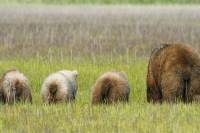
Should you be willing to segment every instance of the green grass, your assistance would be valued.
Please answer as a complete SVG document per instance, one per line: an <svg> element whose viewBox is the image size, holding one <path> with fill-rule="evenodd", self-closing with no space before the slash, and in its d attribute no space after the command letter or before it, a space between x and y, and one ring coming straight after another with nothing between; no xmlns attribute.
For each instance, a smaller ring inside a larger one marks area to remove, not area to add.
<svg viewBox="0 0 200 133"><path fill-rule="evenodd" d="M59 4L57 5L64 4L195 4L200 3L200 0L0 0L0 3L11 3L28 4Z"/></svg>
<svg viewBox="0 0 200 133"><path fill-rule="evenodd" d="M0 18L0 75L9 69L16 68L22 71L29 79L33 97L33 104L0 105L0 132L4 133L8 132L27 133L31 132L60 133L62 132L105 133L109 132L118 133L136 132L141 133L200 133L200 109L198 103L186 104L183 103L155 105L147 103L146 98L146 75L148 58L153 48L159 47L159 44L166 42L181 42L190 45L197 50L200 51L199 42L199 11L198 7L190 7L189 9L184 7L170 7L164 8L156 7L149 8L143 7L138 9L134 7L104 7L99 9L95 7L84 10L87 8L71 7L52 6L42 8L32 7L7 7L1 6ZM107 105L91 106L90 88L101 74L110 70L115 70L124 71L128 76L131 89L130 101L126 104ZM51 73L62 69L77 69L79 73L78 82L79 87L75 103L71 104L63 104L47 106L42 103L40 92L41 85L44 79ZM41 3L37 0L36 3ZM25 3L22 1L18 3Z"/></svg>
<svg viewBox="0 0 200 133"><path fill-rule="evenodd" d="M146 102L146 74L147 60L145 59L138 60L127 63L123 63L122 61L114 61L111 63L93 63L92 61L86 60L80 63L68 61L62 63L58 61L54 60L53 61L37 59L36 58L24 60L22 58L14 60L1 60L0 65L0 74L11 68L17 68L23 72L29 78L33 96L33 104L2 105L0 107L0 128L1 132L44 132L48 133L61 132L97 132L101 133L110 132L116 133L117 132L131 132L149 133L153 132L158 133L162 132L173 133L173 132L177 133L200 132L200 109L198 104L180 104L182 103L171 105L170 104L156 105L150 104ZM92 106L90 102L90 88L93 84L98 76L104 72L109 71L110 70L118 70L127 73L131 89L130 101L126 104L104 105ZM40 88L43 80L47 75L61 69L77 69L79 73L78 82L79 88L75 103L71 104L63 104L47 106L42 103L40 93Z"/></svg>

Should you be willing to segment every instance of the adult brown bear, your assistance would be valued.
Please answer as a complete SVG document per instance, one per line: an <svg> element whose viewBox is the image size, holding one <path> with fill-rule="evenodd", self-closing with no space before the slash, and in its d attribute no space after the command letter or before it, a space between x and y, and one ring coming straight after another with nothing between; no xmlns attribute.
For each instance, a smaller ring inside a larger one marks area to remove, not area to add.
<svg viewBox="0 0 200 133"><path fill-rule="evenodd" d="M188 46L183 45L179 44L165 44L160 48L158 48L153 51L149 61L147 79L147 101L150 102L156 103L157 102L161 103L165 101L166 102L171 102L173 103L177 101L182 101L186 103L191 102L196 98L200 97L200 58L198 54L191 48Z"/></svg>
<svg viewBox="0 0 200 133"><path fill-rule="evenodd" d="M130 89L127 78L125 74L121 72L107 72L98 78L95 84L92 88L92 102L93 104L104 103L110 104L111 103L115 103L119 101L122 101L127 102L129 98Z"/></svg>

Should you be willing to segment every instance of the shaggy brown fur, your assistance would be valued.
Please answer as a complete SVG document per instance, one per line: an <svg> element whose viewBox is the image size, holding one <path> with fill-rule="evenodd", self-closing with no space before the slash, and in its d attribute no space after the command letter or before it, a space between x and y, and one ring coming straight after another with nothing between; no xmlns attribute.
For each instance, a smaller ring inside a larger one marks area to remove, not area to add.
<svg viewBox="0 0 200 133"><path fill-rule="evenodd" d="M120 101L125 101L127 102L129 98L130 88L128 82L128 81L125 74L120 72L108 72L104 74L96 81L96 82L92 89L92 102L93 104L102 103L114 103Z"/></svg>
<svg viewBox="0 0 200 133"><path fill-rule="evenodd" d="M17 70L15 68L4 73L0 81L0 101L4 103L12 104L12 103L21 101L24 102L28 102L32 103L32 97L31 92L28 85L28 81L19 79L7 79L5 78L8 73L12 72L16 72L22 74ZM26 79L25 76L24 78Z"/></svg>
<svg viewBox="0 0 200 133"><path fill-rule="evenodd" d="M50 92L49 96L49 100L48 98L49 104L52 103L57 103L55 102L59 101L59 99L56 95L58 86L57 84L53 82L54 83L50 84L49 89L49 94Z"/></svg>
<svg viewBox="0 0 200 133"><path fill-rule="evenodd" d="M171 45L167 44L162 47L153 51L149 61L147 79L147 101L150 102L158 102L162 103L163 101L170 102L182 101L187 103L192 101L197 98L194 98L200 96L200 59L197 53L191 48L187 46L176 44Z"/></svg>
<svg viewBox="0 0 200 133"><path fill-rule="evenodd" d="M44 103L49 104L63 103L66 102L66 103L75 101L76 93L78 88L77 83L77 79L78 73L76 70L72 71L66 70L62 70L57 72L56 72L49 75L44 81L41 88L41 92L42 98Z"/></svg>

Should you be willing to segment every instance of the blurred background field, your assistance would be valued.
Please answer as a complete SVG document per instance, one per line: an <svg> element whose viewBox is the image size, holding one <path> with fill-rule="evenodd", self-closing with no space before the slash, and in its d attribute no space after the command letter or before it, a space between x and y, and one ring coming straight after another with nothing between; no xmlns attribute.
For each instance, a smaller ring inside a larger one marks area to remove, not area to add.
<svg viewBox="0 0 200 133"><path fill-rule="evenodd" d="M59 5L66 4L99 4L107 4L105 5L110 4L110 5L117 4L199 4L200 2L200 0L0 0L0 3L7 4L55 4Z"/></svg>
<svg viewBox="0 0 200 133"><path fill-rule="evenodd" d="M198 53L200 49L200 10L199 6L174 6L170 5L166 6L133 6L129 5L125 6L113 5L96 6L88 5L55 6L51 5L0 5L0 75L10 68L16 68L22 71L29 79L33 97L33 104L17 104L13 106L5 105L0 105L0 132L44 132L48 133L61 132L97 132L101 133L108 132L139 132L143 133L152 132L158 133L162 132L173 133L177 133L200 132L200 114L198 103L186 104L178 103L173 105L169 104L155 105L147 103L146 98L146 75L148 60L152 49L159 46L164 43L181 43L192 46ZM128 104L108 105L91 106L90 99L90 89L99 75L110 70L114 70L123 71L127 74L131 88L130 100ZM45 77L51 73L63 69L75 69L79 71L78 82L79 87L76 102L72 104L67 104L53 105L49 106L42 104L40 93L40 87ZM24 3L24 1L19 1L19 3Z"/></svg>
<svg viewBox="0 0 200 133"><path fill-rule="evenodd" d="M128 6L66 6L5 6L1 6L0 9L0 48L0 58L6 58L20 56L24 58L31 57L56 57L58 56L63 60L67 58L74 59L81 57L85 57L94 60L100 57L109 56L109 59L119 58L125 56L128 58L134 59L138 57L148 57L152 49L163 43L182 43L191 45L198 50L200 46L199 44L200 40L199 34L200 32L200 8L196 6Z"/></svg>

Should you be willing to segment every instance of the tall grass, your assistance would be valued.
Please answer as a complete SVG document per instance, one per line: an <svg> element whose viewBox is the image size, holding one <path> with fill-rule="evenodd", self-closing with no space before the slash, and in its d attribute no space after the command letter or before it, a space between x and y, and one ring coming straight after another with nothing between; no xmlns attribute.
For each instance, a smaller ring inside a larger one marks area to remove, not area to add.
<svg viewBox="0 0 200 133"><path fill-rule="evenodd" d="M105 118L98 122L96 120L100 120L102 115L105 113L102 112L108 113L112 110L114 110L110 113L114 116L110 117L109 113L103 116L109 118L113 121L115 121L116 109L120 111L122 108L124 106L128 109L128 105L125 105L122 104L118 106L111 106L109 111L106 106L92 108L90 102L91 87L95 82L96 78L106 71L113 70L123 71L127 73L130 81L131 89L131 93L130 104L142 104L146 103L145 84L144 80L145 80L146 63L143 60L139 61L139 60L134 63L127 64L127 63L122 64L117 61L109 64L107 63L94 63L91 61L84 60L86 61L83 63L76 63L70 61L66 61L63 63L59 61L53 61L48 60L44 61L39 59L31 59L27 60L18 59L14 60L5 60L0 62L0 72L2 73L6 70L12 68L16 68L20 70L26 74L30 81L31 88L33 96L33 104L19 104L12 106L8 106L2 105L0 110L0 114L2 125L2 131L12 131L21 132L55 132L66 131L91 132L98 126L104 130L103 126L108 124L103 123L107 118ZM64 104L52 106L46 106L42 104L40 93L40 88L43 81L46 76L51 73L62 69L68 69L72 70L75 69L79 71L78 80L78 92L76 102L73 104ZM107 131L117 130L110 127ZM86 124L92 125L91 130ZM119 112L125 115L125 112Z"/></svg>
<svg viewBox="0 0 200 133"><path fill-rule="evenodd" d="M87 60L85 63L68 62L62 63L59 61L55 61L52 62L48 60L44 61L39 59L30 59L25 61L20 59L14 60L6 60L0 62L0 73L1 73L10 68L17 68L26 74L30 81L30 84L33 96L33 104L0 105L0 124L1 122L0 131L3 132L97 132L101 133L106 132L154 132L156 133L165 132L169 133L174 132L181 132L185 133L192 132L199 132L199 120L200 112L198 104L189 104L185 105L180 103L172 105L168 104L158 105L148 104L146 101L146 87L145 83L146 73L146 60L138 60L129 64L120 62L110 63L112 64L104 63L97 64ZM110 70L118 70L127 73L131 89L130 101L126 104L106 105L92 106L90 97L91 91L90 89L99 75ZM40 88L44 79L48 74L62 69L77 69L79 73L78 78L78 92L75 103L69 104L49 105L43 105L40 94Z"/></svg>
<svg viewBox="0 0 200 133"><path fill-rule="evenodd" d="M199 50L199 44L200 40L199 35L200 31L199 26L200 15L198 7L155 7L149 6L139 7L125 6L115 7L111 6L105 7L71 6L67 7L59 6L34 6L26 7L16 6L12 7L6 6L0 6L0 13L0 75L10 68L17 68L27 76L29 80L33 97L33 104L0 105L0 132L44 132L48 133L61 132L95 132L99 133L110 132L139 132L143 133L152 132L158 133L162 132L167 133L191 133L200 131L199 121L200 113L199 105L197 103L187 104L178 103L173 105L169 104L156 105L147 103L146 98L146 75L148 59L152 49L166 42L172 43L176 42L181 43L185 43ZM131 89L130 100L128 104L105 105L91 106L91 92L90 88L101 74L110 70L124 71L127 75ZM45 77L51 73L62 69L78 70L78 91L75 103L69 104L49 105L44 105L41 100L40 91L41 85Z"/></svg>
<svg viewBox="0 0 200 133"><path fill-rule="evenodd" d="M120 58L129 54L131 58L138 57L144 57L148 56L153 48L158 46L163 43L183 43L191 45L196 49L199 49L199 44L200 40L199 36L200 32L199 26L200 16L200 11L198 7L194 6L190 7L186 6L170 6L166 7L158 6L157 7L151 6L97 6L94 7L90 6L71 6L67 7L63 6L31 6L27 7L19 6L1 6L0 9L0 58L6 58L16 56L30 57L51 55L54 56L63 56L60 58L77 57L85 57L89 58L98 57L105 55L115 58Z"/></svg>

